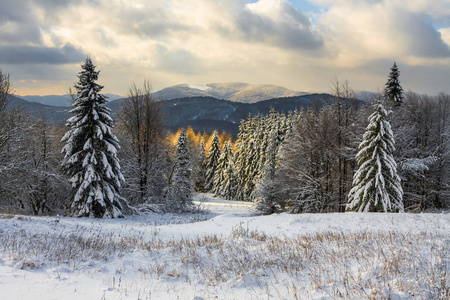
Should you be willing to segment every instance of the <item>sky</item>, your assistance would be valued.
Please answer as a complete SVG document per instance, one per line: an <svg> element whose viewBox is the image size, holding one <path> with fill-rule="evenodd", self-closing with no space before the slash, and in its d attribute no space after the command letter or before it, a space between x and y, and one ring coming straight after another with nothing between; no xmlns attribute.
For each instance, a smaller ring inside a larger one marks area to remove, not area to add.
<svg viewBox="0 0 450 300"><path fill-rule="evenodd" d="M126 95L132 82L139 84L149 79L155 91L181 83L198 84L232 82L244 82L254 84L275 84L299 91L329 91L333 80L348 81L354 90L382 91L391 67L395 60L400 68L400 80L404 90L434 95L440 92L450 93L450 0L207 0L60 0L0 0L0 70L10 74L16 95L64 94L75 84L85 58L89 55L100 72L99 83L105 86L103 92Z"/></svg>

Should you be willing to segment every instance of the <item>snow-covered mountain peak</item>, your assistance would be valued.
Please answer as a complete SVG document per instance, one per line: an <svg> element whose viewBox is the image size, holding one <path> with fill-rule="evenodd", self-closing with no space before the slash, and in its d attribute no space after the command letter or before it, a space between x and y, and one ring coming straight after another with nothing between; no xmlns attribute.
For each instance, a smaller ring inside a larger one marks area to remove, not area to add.
<svg viewBox="0 0 450 300"><path fill-rule="evenodd" d="M158 99L169 100L178 98L191 97L206 96L238 102L251 103L276 98L298 96L307 94L307 93L290 90L286 88L274 85L266 84L255 84L255 85L237 82L231 82L227 83L209 83L205 85L197 84L181 84L166 88L155 93L154 96Z"/></svg>

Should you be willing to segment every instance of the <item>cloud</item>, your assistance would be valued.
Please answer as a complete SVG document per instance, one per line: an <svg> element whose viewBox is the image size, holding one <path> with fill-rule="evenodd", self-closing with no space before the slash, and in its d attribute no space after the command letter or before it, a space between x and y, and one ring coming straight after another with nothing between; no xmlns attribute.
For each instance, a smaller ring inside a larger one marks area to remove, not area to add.
<svg viewBox="0 0 450 300"><path fill-rule="evenodd" d="M420 92L438 88L428 80L418 81L405 74L410 71L420 71L429 76L440 76L445 73L441 68L450 68L450 1L403 0L307 0L321 7L305 12L299 9L296 0L157 0L147 1L143 0L123 1L99 0L92 1L80 0L57 1L51 0L17 0L4 3L0 11L0 63L9 67L12 77L15 71L27 80L29 89L38 85L45 68L58 69L60 73L68 72L65 76L49 77L43 83L50 89L63 86L71 77L75 81L80 64L88 53L102 72L100 78L107 91L123 95L132 81L140 82L145 78L150 79L156 89L179 83L200 83L234 81L254 83L272 83L286 86L291 89L327 91L330 82L335 76L355 82L355 88L373 90L383 85L392 62L396 60L402 68L405 88L411 88ZM447 84L440 88L450 91ZM20 89L20 82L15 86Z"/></svg>
<svg viewBox="0 0 450 300"><path fill-rule="evenodd" d="M83 1L81 0L67 0L63 1L47 0L16 0L12 1L2 1L2 8L0 11L0 23L6 22L8 21L25 23L45 19L55 19L60 12L74 6L80 5Z"/></svg>
<svg viewBox="0 0 450 300"><path fill-rule="evenodd" d="M170 51L165 47L160 45L157 49L157 53L158 57L156 67L160 70L171 72L175 72L183 74L195 74L201 72L202 68L202 63L200 59L192 53L188 51L184 50L178 50Z"/></svg>
<svg viewBox="0 0 450 300"><path fill-rule="evenodd" d="M324 33L324 37L333 65L344 67L354 67L375 59L407 60L428 59L440 59L450 57L450 50L439 32L433 27L431 14L426 11L416 12L417 8L427 8L419 1L411 0L411 7L404 1L351 1L338 1L329 5L327 11L320 15L318 23Z"/></svg>
<svg viewBox="0 0 450 300"><path fill-rule="evenodd" d="M313 31L309 18L299 10L293 7L289 2L280 0L261 0L255 3L247 4L238 14L236 18L236 26L243 40L262 43L267 42L273 46L283 48L306 49L318 49L322 47L323 43L322 39L317 33Z"/></svg>
<svg viewBox="0 0 450 300"><path fill-rule="evenodd" d="M401 11L397 9L395 13L396 17L393 22L394 27L396 30L400 41L406 42L406 48L411 55L428 58L441 58L450 57L450 48L444 41L440 32L433 27L431 23L427 19L426 15Z"/></svg>
<svg viewBox="0 0 450 300"><path fill-rule="evenodd" d="M140 1L132 2L122 2L98 1L94 4L84 7L84 15L79 15L79 23L96 22L88 19L96 11L101 10L105 11L105 15L97 16L98 24L102 23L111 28L118 34L125 34L147 39L156 39L160 41L168 42L172 38L197 38L204 37L205 41L211 35L221 36L223 42L230 41L238 41L248 43L259 43L281 48L314 49L320 48L323 43L318 33L313 28L307 16L286 0L261 0L255 3L247 3L241 0L217 1L212 2L208 0L187 1L175 0L170 2L158 1L153 1L146 3Z"/></svg>
<svg viewBox="0 0 450 300"><path fill-rule="evenodd" d="M42 37L40 29L37 26L29 24L22 24L10 22L0 24L0 38L1 44L6 45L29 44L38 45L42 43Z"/></svg>
<svg viewBox="0 0 450 300"><path fill-rule="evenodd" d="M17 0L13 1L3 1L0 12L0 46L10 45L15 46L55 46L46 44L42 34L50 30L53 26L57 26L61 23L60 16L71 8L80 4L83 0L56 1L50 0Z"/></svg>
<svg viewBox="0 0 450 300"><path fill-rule="evenodd" d="M87 56L80 50L69 44L67 44L60 48L52 47L28 46L0 46L0 63L5 64L62 64L79 63Z"/></svg>
<svg viewBox="0 0 450 300"><path fill-rule="evenodd" d="M450 46L450 27L446 28L442 28L439 30L439 34L440 33L443 40L447 45L448 46Z"/></svg>

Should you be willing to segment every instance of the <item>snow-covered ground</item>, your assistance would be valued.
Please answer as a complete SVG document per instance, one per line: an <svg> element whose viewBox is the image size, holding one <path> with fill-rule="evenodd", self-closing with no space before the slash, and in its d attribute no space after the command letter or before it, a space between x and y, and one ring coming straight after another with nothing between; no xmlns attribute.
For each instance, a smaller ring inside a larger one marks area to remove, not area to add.
<svg viewBox="0 0 450 300"><path fill-rule="evenodd" d="M385 298L400 299L448 299L450 292L450 214L412 214L350 213L255 216L252 203L228 201L203 194L196 196L196 203L207 212L189 215L155 214L111 220L78 219L63 217L0 216L0 299L245 299L381 299Z"/></svg>

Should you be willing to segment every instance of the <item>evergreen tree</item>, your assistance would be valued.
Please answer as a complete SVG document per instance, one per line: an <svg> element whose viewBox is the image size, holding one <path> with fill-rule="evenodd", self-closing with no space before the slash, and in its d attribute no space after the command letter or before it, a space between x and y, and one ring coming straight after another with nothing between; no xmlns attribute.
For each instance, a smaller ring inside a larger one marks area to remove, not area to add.
<svg viewBox="0 0 450 300"><path fill-rule="evenodd" d="M252 201L253 194L255 186L255 180L258 174L260 162L260 157L259 155L262 142L261 137L263 137L263 133L261 124L264 119L259 116L255 117L249 115L248 119L242 122L240 126L240 131L238 135L237 147L238 149L235 156L235 171L237 178L236 200L245 201Z"/></svg>
<svg viewBox="0 0 450 300"><path fill-rule="evenodd" d="M242 201L255 201L258 197L262 196L257 187L259 186L261 182L267 179L265 175L266 172L274 172L276 157L279 147L283 140L292 123L290 119L286 115L277 113L274 109L271 109L270 114L264 117L260 116L253 117L250 115L247 120L241 122L240 128L236 145L238 149L235 155L234 164L234 169L237 181L236 186L236 194L235 199Z"/></svg>
<svg viewBox="0 0 450 300"><path fill-rule="evenodd" d="M394 139L390 124L387 119L388 115L380 101L374 107L374 112L368 117L369 124L359 147L359 151L356 156L359 167L354 175L353 186L349 193L348 199L347 210L352 210L362 212L378 212L403 211L403 203L402 199L403 193L400 182L400 178L397 174L397 166L392 154L395 150L394 145Z"/></svg>
<svg viewBox="0 0 450 300"><path fill-rule="evenodd" d="M110 116L110 110L103 105L106 101L106 97L99 92L104 87L96 83L99 73L88 56L82 67L82 71L78 75L79 81L76 86L77 96L73 103L73 108L70 112L76 115L67 120L67 125L70 129L61 140L67 143L62 150L65 155L62 164L62 168L72 184L73 190L73 199L71 207L73 216L82 217L110 218L122 216L122 211L127 204L126 200L119 195L120 181L124 181L117 156L117 151L120 147L118 140L111 130L114 122Z"/></svg>
<svg viewBox="0 0 450 300"><path fill-rule="evenodd" d="M268 144L265 156L266 156L264 164L260 170L260 179L256 186L255 197L257 201L256 210L263 214L271 214L280 211L280 206L278 202L280 190L280 185L275 182L275 176L279 166L279 157L278 153L286 135L292 126L291 120L294 118L292 113L287 117L286 115L277 113L273 110L268 117L268 130L266 133L266 139L268 140Z"/></svg>
<svg viewBox="0 0 450 300"><path fill-rule="evenodd" d="M400 84L399 78L400 72L395 62L394 63L391 69L387 83L385 85L385 92L384 90L385 97L389 102L392 106L400 106L403 101L403 89Z"/></svg>
<svg viewBox="0 0 450 300"><path fill-rule="evenodd" d="M257 172L253 180L255 184L263 177L263 170L266 163L267 157L267 153L270 137L270 133L274 124L271 119L272 114L274 111L271 110L271 115L264 117L260 118L256 128L255 135L255 140L260 144L256 146L257 150L257 154L258 160L255 165L255 168ZM254 197L255 189L252 192L252 200Z"/></svg>
<svg viewBox="0 0 450 300"><path fill-rule="evenodd" d="M245 182L246 176L245 176L248 163L247 157L248 147L249 128L252 119L250 114L247 120L242 120L239 128L238 139L236 143L237 150L234 156L234 168L237 182L235 200L241 201L245 199L243 199L243 189Z"/></svg>
<svg viewBox="0 0 450 300"><path fill-rule="evenodd" d="M202 138L200 146L200 150L197 167L196 175L195 190L198 192L204 192L205 190L205 183L207 167L207 160L206 155L205 142L203 138Z"/></svg>
<svg viewBox="0 0 450 300"><path fill-rule="evenodd" d="M209 152L207 164L206 169L207 167L205 182L205 190L208 191L213 191L214 189L214 177L216 172L217 166L218 161L221 154L219 136L217 131L214 131L213 136L209 150Z"/></svg>
<svg viewBox="0 0 450 300"><path fill-rule="evenodd" d="M243 188L243 201L254 201L254 192L257 179L258 181L260 154L260 145L262 141L258 138L259 136L259 132L256 127L251 133L251 136L248 142L248 148L246 160L247 160L247 166L245 171L244 178L245 182ZM257 124L262 120L258 117L254 125L259 127Z"/></svg>
<svg viewBox="0 0 450 300"><path fill-rule="evenodd" d="M226 199L233 199L235 192L235 177L233 167L233 146L229 140L224 146L220 157L218 161L218 164L214 179L214 192L216 195L224 197Z"/></svg>
<svg viewBox="0 0 450 300"><path fill-rule="evenodd" d="M176 151L176 158L173 177L172 181L166 190L165 196L166 206L165 210L172 211L185 211L190 209L192 205L192 194L193 184L191 164L191 160L188 141L186 129L181 129Z"/></svg>
<svg viewBox="0 0 450 300"><path fill-rule="evenodd" d="M269 143L267 150L265 161L263 166L260 170L260 179L256 186L255 193L255 197L257 201L256 210L265 215L275 213L277 210L276 196L277 190L274 181L275 173L277 166L277 154L279 146L277 136L277 129L275 126L271 131L267 133L268 137Z"/></svg>
<svg viewBox="0 0 450 300"><path fill-rule="evenodd" d="M285 136L292 126L290 119L294 118L291 115L288 119L285 114L278 113L272 108L268 117L267 117L262 121L267 124L264 132L263 141L261 142L260 157L260 162L258 168L258 175L257 177L258 181L269 180L273 180L276 166L277 164L277 156L279 148L285 137ZM255 191L256 195L260 192Z"/></svg>

